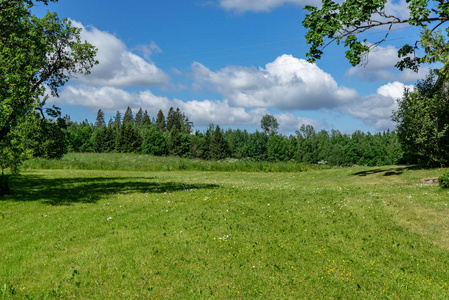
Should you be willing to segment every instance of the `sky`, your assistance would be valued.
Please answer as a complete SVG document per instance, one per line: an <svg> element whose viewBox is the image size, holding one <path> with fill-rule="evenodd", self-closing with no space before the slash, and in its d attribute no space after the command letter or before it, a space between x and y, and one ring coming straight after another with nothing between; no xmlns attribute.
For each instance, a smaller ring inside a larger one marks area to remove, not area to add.
<svg viewBox="0 0 449 300"><path fill-rule="evenodd" d="M128 106L136 113L140 107L155 118L161 108L166 116L170 107L179 107L194 124L194 129L203 130L210 124L217 124L224 128L260 130L260 120L266 114L271 114L278 120L280 133L292 134L304 124L311 125L317 130L339 130L344 133L351 133L357 130L373 133L396 128L391 119L392 111L397 109L397 99L402 97L404 88L410 88L427 74L428 68L421 68L419 73L396 70L397 50L404 43L414 43L418 36L418 31L403 26L392 30L387 40L370 55L363 66L352 67L345 58L343 46L330 45L321 59L312 65L305 60L308 47L302 22L306 13L304 5L321 5L319 0L132 0L127 1L73 0L62 0L47 6L40 4L32 9L40 17L48 10L57 12L60 18L69 18L74 26L82 28L81 38L98 48L97 58L99 62L88 76L80 75L71 79L61 90L59 98L50 98L46 104L61 106L63 115L68 114L74 122L86 119L94 123L98 109L104 110L107 121L119 111L123 114ZM386 5L387 12L407 16L406 0L394 0ZM384 37L387 27L366 33L367 40L377 41Z"/></svg>

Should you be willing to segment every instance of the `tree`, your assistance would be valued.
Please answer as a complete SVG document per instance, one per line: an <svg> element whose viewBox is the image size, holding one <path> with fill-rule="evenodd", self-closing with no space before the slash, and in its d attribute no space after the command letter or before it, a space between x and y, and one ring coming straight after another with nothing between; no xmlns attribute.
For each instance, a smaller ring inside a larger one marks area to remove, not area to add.
<svg viewBox="0 0 449 300"><path fill-rule="evenodd" d="M68 147L68 143L65 130L66 131L67 126L65 120L61 116L60 109L55 107L51 108L47 108L46 111L48 116L44 119L41 118L37 112L30 113L26 116L25 121L12 130L15 131L21 131L21 135L25 138L24 141L25 148L31 152L34 157L40 157L48 159L60 159L63 155L67 153Z"/></svg>
<svg viewBox="0 0 449 300"><path fill-rule="evenodd" d="M288 151L288 147L287 142L284 138L283 136L272 133L269 138L267 142L267 156L268 160L273 161L284 161L287 159Z"/></svg>
<svg viewBox="0 0 449 300"><path fill-rule="evenodd" d="M398 101L399 109L393 114L393 119L397 124L399 140L405 153L406 159L413 163L422 163L431 166L443 166L448 164L449 158L447 154L449 147L449 84L445 83L442 87L437 90L434 89L436 78L435 72L431 72L431 74L424 80L418 82L415 90L406 90L403 99Z"/></svg>
<svg viewBox="0 0 449 300"><path fill-rule="evenodd" d="M165 117L162 111L163 110L159 110L158 115L157 113L156 126L162 131L166 131L166 124Z"/></svg>
<svg viewBox="0 0 449 300"><path fill-rule="evenodd" d="M56 13L48 12L42 19L32 15L31 9L36 2L47 4L49 0L0 0L0 141L3 150L12 144L2 142L8 135L26 115L43 104L46 98L39 98L44 96L47 88L53 96L58 96L59 89L75 74L88 74L93 66L97 63L94 58L97 50L86 42L82 43L80 37L80 29L72 26L68 19L60 20Z"/></svg>
<svg viewBox="0 0 449 300"><path fill-rule="evenodd" d="M149 154L157 156L162 156L167 154L167 146L166 139L163 134L157 127L153 126L152 125L146 134L142 146L142 153L145 154Z"/></svg>
<svg viewBox="0 0 449 300"><path fill-rule="evenodd" d="M269 134L273 133L277 133L278 127L279 125L276 119L273 115L267 114L263 116L261 120L261 127L264 131L265 133Z"/></svg>
<svg viewBox="0 0 449 300"><path fill-rule="evenodd" d="M146 125L151 125L152 123L148 114L147 110L146 109L143 115L143 124Z"/></svg>
<svg viewBox="0 0 449 300"><path fill-rule="evenodd" d="M136 112L135 120L135 124L139 126L144 124L143 113L143 111L141 107L140 108L138 112L137 114Z"/></svg>
<svg viewBox="0 0 449 300"><path fill-rule="evenodd" d="M134 124L134 119L132 111L130 107L128 106L123 117L123 121L122 122L123 125L128 124Z"/></svg>
<svg viewBox="0 0 449 300"><path fill-rule="evenodd" d="M219 160L223 159L227 157L229 152L228 150L228 146L225 139L222 131L218 125L216 125L215 129L211 138L210 141L209 150L210 148L209 154L209 158L213 160Z"/></svg>
<svg viewBox="0 0 449 300"><path fill-rule="evenodd" d="M385 10L387 0L347 0L339 4L329 0L323 0L321 7L306 6L308 13L303 22L304 27L308 29L306 36L307 43L311 45L307 54L309 62L314 62L321 58L324 49L333 42L339 43L344 39L344 46L349 48L346 52L346 57L353 66L362 63L363 54L365 54L385 41L393 27L403 23L422 28L422 33L414 45L405 44L399 49L398 54L403 59L396 65L399 69L410 68L416 71L421 63L438 61L445 64L442 75L447 76L448 70L447 63L449 46L442 34L437 28L449 20L449 3L444 0L407 0L410 15L404 19L399 16L392 15ZM360 35L368 30L382 26L388 29L384 36L380 39L371 41L359 39ZM422 47L425 54L421 57L411 57L418 45ZM446 30L446 35L449 35L449 31Z"/></svg>
<svg viewBox="0 0 449 300"><path fill-rule="evenodd" d="M95 126L96 127L101 127L106 125L106 123L104 117L104 113L100 108L97 113L96 121Z"/></svg>
<svg viewBox="0 0 449 300"><path fill-rule="evenodd" d="M55 13L48 12L44 18L37 18L31 14L31 9L34 4L32 0L0 0L0 98L1 102L0 111L0 141L16 125L18 120L39 104L39 97L44 95L46 86L53 96L57 96L60 87L64 85L74 73L88 74L93 66L97 63L94 59L97 50L89 43L81 43L80 36L81 29L72 26L68 19L60 20ZM42 0L45 4L50 1Z"/></svg>

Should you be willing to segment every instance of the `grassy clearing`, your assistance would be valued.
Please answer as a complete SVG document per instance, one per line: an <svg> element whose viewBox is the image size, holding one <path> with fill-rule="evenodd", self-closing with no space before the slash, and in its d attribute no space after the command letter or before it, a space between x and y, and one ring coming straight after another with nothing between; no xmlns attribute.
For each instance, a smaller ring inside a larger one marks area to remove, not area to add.
<svg viewBox="0 0 449 300"><path fill-rule="evenodd" d="M217 172L182 171L137 172L96 170L28 170L21 177L11 178L15 193L0 200L0 296L24 298L72 297L81 298L283 298L338 299L383 298L387 299L446 298L449 293L449 229L448 216L449 194L447 190L420 182L419 178L436 177L444 170L415 170L395 166L380 168L341 168L295 173Z"/></svg>

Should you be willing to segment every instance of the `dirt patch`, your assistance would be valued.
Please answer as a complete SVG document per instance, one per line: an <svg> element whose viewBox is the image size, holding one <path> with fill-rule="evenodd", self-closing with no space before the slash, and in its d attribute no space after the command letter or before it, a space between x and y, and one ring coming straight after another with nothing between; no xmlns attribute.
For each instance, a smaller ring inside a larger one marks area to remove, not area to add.
<svg viewBox="0 0 449 300"><path fill-rule="evenodd" d="M433 177L435 178L426 178L420 179L420 181L430 184L438 184L438 177Z"/></svg>

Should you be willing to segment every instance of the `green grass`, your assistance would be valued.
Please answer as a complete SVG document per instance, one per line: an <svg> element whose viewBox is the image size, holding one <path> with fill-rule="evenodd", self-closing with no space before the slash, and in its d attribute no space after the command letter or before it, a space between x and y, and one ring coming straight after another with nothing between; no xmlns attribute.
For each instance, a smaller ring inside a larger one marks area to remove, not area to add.
<svg viewBox="0 0 449 300"><path fill-rule="evenodd" d="M11 179L14 194L0 199L0 298L73 298L96 299L123 298L184 298L375 299L445 299L449 293L449 192L435 185L424 184L418 179L439 176L445 169L415 170L411 168L393 166L380 168L340 168L293 173L172 171L144 172L137 171L30 169Z"/></svg>
<svg viewBox="0 0 449 300"><path fill-rule="evenodd" d="M22 166L26 169L62 169L85 170L109 170L132 171L224 171L232 172L234 171L247 172L297 172L328 168L323 166L315 166L294 162L273 162L230 159L222 161L207 161L196 159L187 159L175 157L156 157L148 155L113 153L102 154L94 153L69 153L60 160L51 160L35 158L28 161Z"/></svg>

